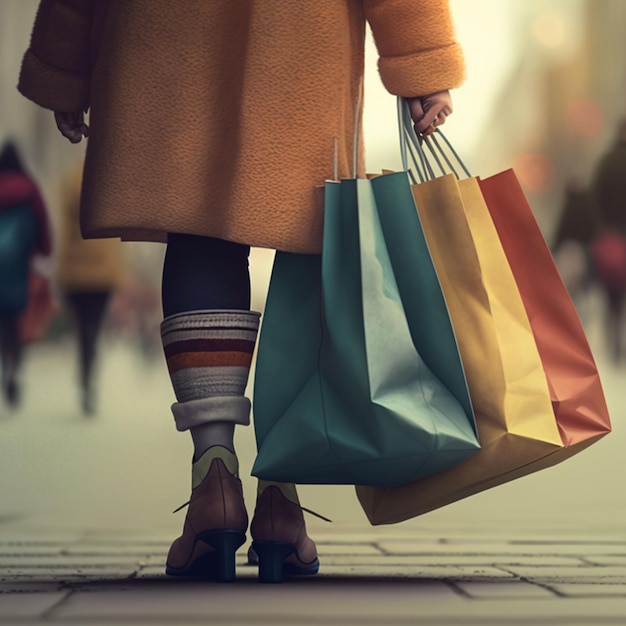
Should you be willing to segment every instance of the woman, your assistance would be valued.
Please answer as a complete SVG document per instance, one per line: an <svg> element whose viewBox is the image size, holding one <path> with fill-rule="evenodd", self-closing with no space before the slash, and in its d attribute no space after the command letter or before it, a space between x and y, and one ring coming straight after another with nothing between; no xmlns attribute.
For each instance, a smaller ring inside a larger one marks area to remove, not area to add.
<svg viewBox="0 0 626 626"><path fill-rule="evenodd" d="M0 362L2 374L2 389L5 401L10 407L18 407L21 397L19 376L23 357L24 343L32 337L25 337L23 320L33 289L42 289L50 297L48 278L35 272L33 265L35 257L49 257L51 250L51 240L46 208L37 186L24 167L16 147L11 141L7 141L0 152ZM28 327L32 326L31 320L47 312L42 310L30 316Z"/></svg>
<svg viewBox="0 0 626 626"><path fill-rule="evenodd" d="M122 283L123 267L119 240L111 239L86 240L81 237L79 222L80 194L82 174L82 167L72 169L65 182L60 205L61 213L58 258L56 273L56 285L70 313L76 333L78 346L79 385L83 415L90 416L96 412L96 371L98 348L103 325L111 297Z"/></svg>
<svg viewBox="0 0 626 626"><path fill-rule="evenodd" d="M611 357L615 365L619 365L624 355L623 335L624 312L626 300L626 207L624 199L626 192L626 120L622 120L618 127L614 143L600 159L596 167L591 185L591 189L598 211L599 225L591 246L591 253L595 272L606 298L607 314L606 331Z"/></svg>
<svg viewBox="0 0 626 626"><path fill-rule="evenodd" d="M163 345L177 401L172 407L177 429L190 431L194 446L193 489L182 536L170 548L166 570L172 575L201 575L231 580L234 576L234 552L244 541L248 522L232 439L235 425L249 423L250 401L244 397L260 316L250 310L249 246L312 254L321 253L323 196L320 187L331 176L336 162L340 178L352 176L354 129L361 121L365 28L369 22L379 50L381 79L391 93L408 97L418 132L428 134L452 112L449 90L463 82L463 59L454 34L447 0L257 0L253 2L187 0L175 3L160 0L83 0L42 0L18 85L23 95L54 111L60 131L74 143L87 134L82 111L90 110L89 140L86 156L81 218L84 237L117 237L168 242L162 277ZM317 573L317 551L306 530L295 486L259 481L257 503L250 529L265 582L279 581L284 573ZM363 175L363 152L359 152L359 175Z"/></svg>

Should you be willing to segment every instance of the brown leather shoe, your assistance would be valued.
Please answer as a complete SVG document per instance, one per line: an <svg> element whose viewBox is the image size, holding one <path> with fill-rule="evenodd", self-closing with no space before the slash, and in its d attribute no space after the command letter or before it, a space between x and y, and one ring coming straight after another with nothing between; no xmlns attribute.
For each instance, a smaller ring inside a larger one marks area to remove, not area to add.
<svg viewBox="0 0 626 626"><path fill-rule="evenodd" d="M320 568L315 543L307 536L305 523L301 507L287 499L277 486L270 486L265 488L257 500L254 516L250 528L253 541L252 548L258 556L259 566L259 581L266 583L281 583L284 576L316 574Z"/></svg>
<svg viewBox="0 0 626 626"><path fill-rule="evenodd" d="M249 523L244 501L241 481L228 471L222 459L216 457L211 463L210 468L205 478L192 491L182 535L172 543L167 559L166 573L173 576L182 576L209 579L229 582L235 580L235 552L245 541L245 532Z"/></svg>

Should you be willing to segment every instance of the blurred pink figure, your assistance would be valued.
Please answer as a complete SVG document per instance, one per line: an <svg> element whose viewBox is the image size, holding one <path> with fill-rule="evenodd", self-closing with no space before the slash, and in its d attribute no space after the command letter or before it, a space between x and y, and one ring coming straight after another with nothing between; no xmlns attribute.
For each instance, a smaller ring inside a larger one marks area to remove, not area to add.
<svg viewBox="0 0 626 626"><path fill-rule="evenodd" d="M0 153L0 359L2 371L2 389L5 400L11 408L18 406L21 398L19 377L25 344L41 337L45 332L53 307L48 277L38 270L37 260L50 258L51 242L47 211L36 184L23 167L18 151L13 142L7 142Z"/></svg>

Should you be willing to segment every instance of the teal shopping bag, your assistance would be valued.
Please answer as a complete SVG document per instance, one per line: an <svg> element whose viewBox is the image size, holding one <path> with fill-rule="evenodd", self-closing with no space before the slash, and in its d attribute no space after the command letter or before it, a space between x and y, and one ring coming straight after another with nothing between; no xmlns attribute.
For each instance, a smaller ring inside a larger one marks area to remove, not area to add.
<svg viewBox="0 0 626 626"><path fill-rule="evenodd" d="M254 385L254 421L258 453L251 473L260 478L285 482L393 486L435 473L462 461L479 449L472 409L453 332L443 295L423 237L413 237L413 244L424 251L424 263L413 270L421 275L416 282L423 290L420 310L413 313L432 325L423 327L420 337L412 337L381 228L372 180L360 179L326 183L323 255L276 254L259 342ZM398 196L414 205L407 177L390 175L390 184L406 187L407 193Z"/></svg>

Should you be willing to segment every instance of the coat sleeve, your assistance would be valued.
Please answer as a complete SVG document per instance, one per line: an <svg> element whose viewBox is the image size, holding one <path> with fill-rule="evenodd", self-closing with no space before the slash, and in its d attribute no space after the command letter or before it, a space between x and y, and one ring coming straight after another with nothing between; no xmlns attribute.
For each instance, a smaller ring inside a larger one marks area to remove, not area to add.
<svg viewBox="0 0 626 626"><path fill-rule="evenodd" d="M41 0L36 16L31 38L30 46L23 57L18 86L18 91L41 106L57 111L70 112L87 110L89 103L90 73L90 41L93 4L96 0Z"/></svg>
<svg viewBox="0 0 626 626"><path fill-rule="evenodd" d="M448 0L363 0L364 13L372 31L379 55L378 67L383 84L390 93L405 97L416 97L458 87L465 78L465 67L461 46L456 42L453 22Z"/></svg>

